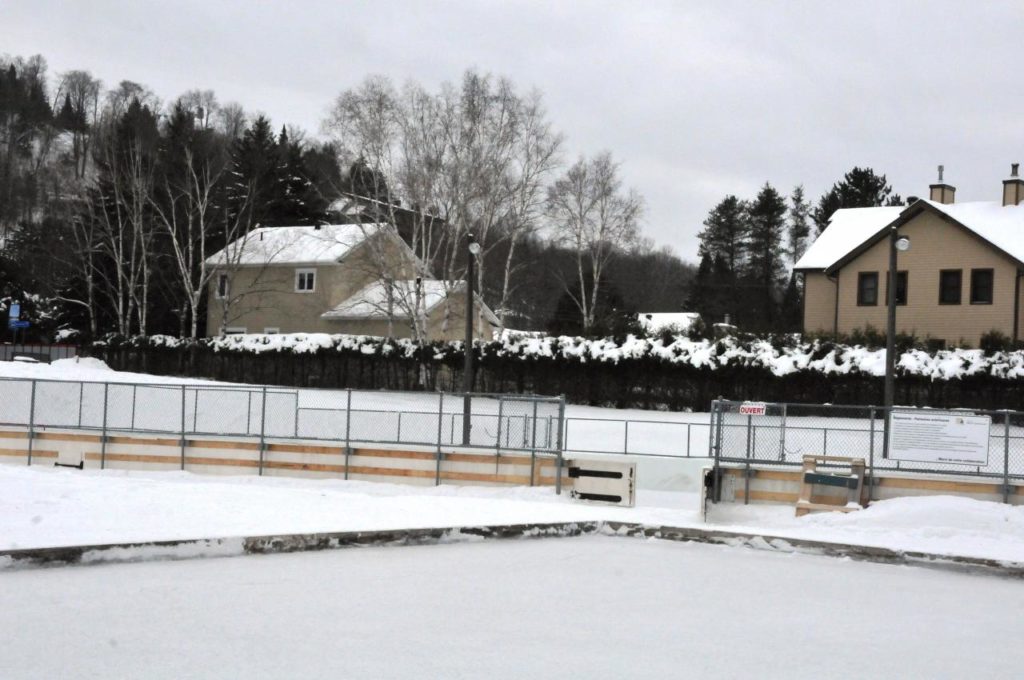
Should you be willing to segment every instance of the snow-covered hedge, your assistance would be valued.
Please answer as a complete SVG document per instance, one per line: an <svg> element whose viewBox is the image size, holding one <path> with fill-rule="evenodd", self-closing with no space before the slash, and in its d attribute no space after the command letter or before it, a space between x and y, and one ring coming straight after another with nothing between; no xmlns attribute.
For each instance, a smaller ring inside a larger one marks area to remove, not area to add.
<svg viewBox="0 0 1024 680"><path fill-rule="evenodd" d="M541 338L508 337L504 340L478 344L475 351L482 365L517 361L606 366L646 364L683 367L711 372L729 368L762 369L777 377L803 373L837 376L881 377L884 373L884 350L838 344L820 340L802 342L791 337L748 339L693 340L683 337L670 339L629 336L623 339L590 339L566 336ZM296 333L268 335L252 334L190 340L160 335L127 339L112 338L92 344L98 350L186 350L190 348L223 353L314 355L329 354L373 356L425 363L453 364L461 360L464 344L459 341L430 343L422 346L408 339L387 339L365 336ZM953 380L971 376L986 376L1013 381L1024 376L1024 351L986 353L976 349L955 349L930 352L912 348L902 353L897 362L897 374L935 380Z"/></svg>

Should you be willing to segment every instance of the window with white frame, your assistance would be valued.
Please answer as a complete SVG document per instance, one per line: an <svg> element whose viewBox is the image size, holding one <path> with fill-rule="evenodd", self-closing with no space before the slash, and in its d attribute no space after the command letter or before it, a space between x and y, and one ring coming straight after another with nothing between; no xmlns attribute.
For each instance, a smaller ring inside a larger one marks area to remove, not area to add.
<svg viewBox="0 0 1024 680"><path fill-rule="evenodd" d="M216 286L216 298L223 299L229 295L230 285L228 274L218 274Z"/></svg>
<svg viewBox="0 0 1024 680"><path fill-rule="evenodd" d="M314 292L316 280L316 269L297 269L295 275L295 291L305 293Z"/></svg>
<svg viewBox="0 0 1024 680"><path fill-rule="evenodd" d="M230 335L247 334L247 327L227 327L224 331L224 335Z"/></svg>
<svg viewBox="0 0 1024 680"><path fill-rule="evenodd" d="M265 327L264 330L264 334L279 334L281 330L277 327Z"/></svg>

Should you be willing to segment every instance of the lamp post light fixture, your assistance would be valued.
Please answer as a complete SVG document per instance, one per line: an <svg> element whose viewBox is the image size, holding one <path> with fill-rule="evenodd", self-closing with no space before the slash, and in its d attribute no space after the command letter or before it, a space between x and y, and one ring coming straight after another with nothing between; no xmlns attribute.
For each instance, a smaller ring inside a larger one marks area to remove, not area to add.
<svg viewBox="0 0 1024 680"><path fill-rule="evenodd" d="M891 414L894 400L895 378L895 366L896 362L895 349L898 266L898 252L905 252L909 250L911 244L909 238L898 235L898 228L894 226L890 229L889 242L889 268L887 280L887 321L884 390L884 412L886 417L884 430L883 457L888 458L889 454Z"/></svg>
<svg viewBox="0 0 1024 680"><path fill-rule="evenodd" d="M475 239L472 233L467 233L466 303L465 316L464 360L463 388L464 398L463 429L463 446L469 446L471 434L471 394L473 387L473 345L474 335L473 331L475 310L474 299L474 270L475 260L481 251L481 246Z"/></svg>

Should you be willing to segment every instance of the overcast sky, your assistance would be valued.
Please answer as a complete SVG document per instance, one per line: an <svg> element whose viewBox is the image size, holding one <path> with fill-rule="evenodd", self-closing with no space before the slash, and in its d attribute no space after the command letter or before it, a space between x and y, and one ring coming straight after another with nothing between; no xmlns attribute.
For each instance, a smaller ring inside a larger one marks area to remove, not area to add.
<svg viewBox="0 0 1024 680"><path fill-rule="evenodd" d="M146 84L166 101L191 88L213 89L220 98L316 133L334 96L372 74L384 74L400 83L411 78L433 89L443 81L456 81L467 67L507 76L523 88L542 89L553 124L567 135L566 158L608 150L621 162L624 178L647 198L644 232L692 261L696 256L696 235L707 212L728 192L751 198L766 180L786 194L799 183L814 200L853 165L869 166L886 175L901 195L925 195L940 162L960 201L998 200L1010 162L1024 161L1023 2L639 2L340 1L242 2L198 1L0 0L0 51L19 56L44 55L53 71L87 69L110 86L125 78Z"/></svg>

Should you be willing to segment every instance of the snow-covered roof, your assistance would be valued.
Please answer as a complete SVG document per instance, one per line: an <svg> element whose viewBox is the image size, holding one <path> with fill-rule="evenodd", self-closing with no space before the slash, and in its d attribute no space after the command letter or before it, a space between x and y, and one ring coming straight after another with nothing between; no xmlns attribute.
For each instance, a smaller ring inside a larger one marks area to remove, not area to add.
<svg viewBox="0 0 1024 680"><path fill-rule="evenodd" d="M679 332L687 332L700 318L700 314L691 312L682 312L678 313L642 313L638 314L639 325L649 333L657 334L667 329Z"/></svg>
<svg viewBox="0 0 1024 680"><path fill-rule="evenodd" d="M390 317L394 319L410 319L410 312L416 303L416 280L396 280L389 283L382 281L376 281L359 290L349 298L321 315L322 319L333 320L356 319L387 319L389 306L391 310ZM464 289L464 282L458 282L453 286L447 286L445 281L432 279L421 279L420 283L423 309L424 314L429 314L443 302L448 294L458 292ZM476 299L486 320L492 325L499 325L499 320L477 294Z"/></svg>
<svg viewBox="0 0 1024 680"><path fill-rule="evenodd" d="M288 265L305 264L323 264L337 262L368 236L383 226L378 224L343 224L338 225L275 227L257 228L245 236L234 241L222 250L207 259L209 265L239 264L243 265L284 264Z"/></svg>
<svg viewBox="0 0 1024 680"><path fill-rule="evenodd" d="M944 204L929 200L920 200L907 207L889 207L842 209L834 212L828 226L794 266L798 270L825 270L834 266L854 251L879 236L885 228L901 217L909 217L922 208L930 208L950 218L1014 258L1024 262L1024 205L1006 206L994 201Z"/></svg>
<svg viewBox="0 0 1024 680"><path fill-rule="evenodd" d="M855 249L869 240L898 218L904 207L890 207L853 208L837 210L830 219L827 227L794 265L795 270L826 270Z"/></svg>
<svg viewBox="0 0 1024 680"><path fill-rule="evenodd" d="M999 202L970 202L955 204L941 204L930 201L925 202L958 222L995 246L1020 261L1024 261L1024 204L1012 206L1004 206Z"/></svg>
<svg viewBox="0 0 1024 680"><path fill-rule="evenodd" d="M385 319L389 317L388 309L391 308L390 318L409 318L409 312L416 303L416 280L398 280L393 282L377 281L369 284L335 307L322 314L321 319ZM427 279L420 281L423 310L428 313L445 299L445 281Z"/></svg>

